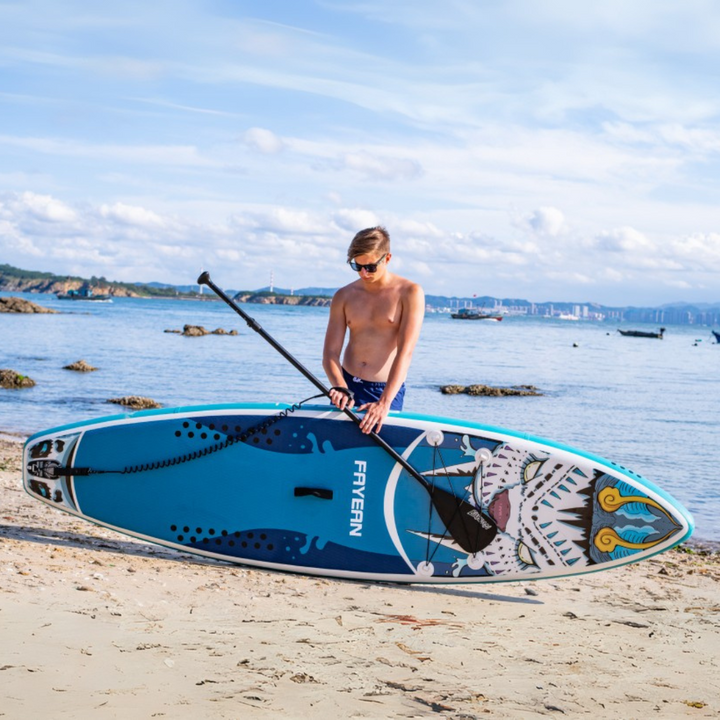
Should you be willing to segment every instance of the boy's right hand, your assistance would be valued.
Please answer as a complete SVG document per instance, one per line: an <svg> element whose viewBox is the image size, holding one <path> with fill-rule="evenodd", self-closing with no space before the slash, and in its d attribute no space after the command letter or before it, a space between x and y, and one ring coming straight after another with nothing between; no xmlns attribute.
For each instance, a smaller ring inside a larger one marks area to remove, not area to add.
<svg viewBox="0 0 720 720"><path fill-rule="evenodd" d="M329 397L332 403L340 410L351 409L354 405L354 399L351 392L346 388L337 386L330 389L329 393Z"/></svg>

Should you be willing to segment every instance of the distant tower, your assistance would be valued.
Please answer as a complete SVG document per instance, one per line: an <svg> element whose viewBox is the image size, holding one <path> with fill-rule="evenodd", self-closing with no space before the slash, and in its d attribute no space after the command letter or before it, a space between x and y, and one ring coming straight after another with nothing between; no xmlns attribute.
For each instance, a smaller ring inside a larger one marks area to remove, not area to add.
<svg viewBox="0 0 720 720"><path fill-rule="evenodd" d="M201 284L199 284L199 294L202 295L203 293L203 285ZM204 268L201 268L201 274L204 272Z"/></svg>
<svg viewBox="0 0 720 720"><path fill-rule="evenodd" d="M274 270L271 270L270 281L270 293L274 293Z"/></svg>

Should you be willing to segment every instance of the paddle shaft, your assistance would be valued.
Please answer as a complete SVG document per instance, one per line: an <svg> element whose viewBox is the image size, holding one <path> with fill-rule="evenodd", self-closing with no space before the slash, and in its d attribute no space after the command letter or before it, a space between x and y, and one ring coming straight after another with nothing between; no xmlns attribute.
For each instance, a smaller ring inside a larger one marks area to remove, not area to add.
<svg viewBox="0 0 720 720"><path fill-rule="evenodd" d="M493 520L469 503L454 495L431 484L404 458L381 437L372 430L368 435L428 491L432 502L452 537L466 552L476 553L488 544L497 533L497 526ZM330 390L309 370L282 346L220 288L211 280L209 273L205 271L198 278L198 284L207 286L232 309L245 320L248 326L260 335L325 395L329 397ZM342 411L360 427L362 419L348 407Z"/></svg>

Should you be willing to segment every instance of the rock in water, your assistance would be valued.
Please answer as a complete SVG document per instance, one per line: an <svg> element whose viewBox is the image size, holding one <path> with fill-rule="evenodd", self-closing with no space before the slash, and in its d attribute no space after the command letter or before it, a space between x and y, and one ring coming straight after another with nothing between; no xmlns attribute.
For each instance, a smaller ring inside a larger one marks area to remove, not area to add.
<svg viewBox="0 0 720 720"><path fill-rule="evenodd" d="M206 328L202 326L198 326L186 324L183 329L183 336L197 337L202 336L209 334Z"/></svg>
<svg viewBox="0 0 720 720"><path fill-rule="evenodd" d="M16 389L29 388L36 385L35 381L28 377L20 374L13 370L7 369L0 369L0 387L7 389Z"/></svg>
<svg viewBox="0 0 720 720"><path fill-rule="evenodd" d="M495 387L482 384L474 384L469 386L455 385L449 385L441 386L440 390L444 394L457 394L464 393L473 396L495 397L510 396L543 396L534 385L523 385L508 387Z"/></svg>
<svg viewBox="0 0 720 720"><path fill-rule="evenodd" d="M37 314L41 313L48 314L57 314L58 311L41 306L22 298L12 296L10 297L4 297L0 298L0 312L13 313Z"/></svg>
<svg viewBox="0 0 720 720"><path fill-rule="evenodd" d="M97 368L88 364L83 358L69 365L62 367L65 369L80 372L91 372L97 370Z"/></svg>
<svg viewBox="0 0 720 720"><path fill-rule="evenodd" d="M185 324L182 332L178 330L170 329L166 329L164 333L179 333L188 337L199 337L211 334L216 335L232 335L230 336L239 335L237 330L226 331L224 328L217 328L213 331L209 331L203 326Z"/></svg>
<svg viewBox="0 0 720 720"><path fill-rule="evenodd" d="M459 394L465 392L465 386L457 385L446 385L441 387L441 392L444 394Z"/></svg>
<svg viewBox="0 0 720 720"><path fill-rule="evenodd" d="M139 396L124 396L124 397L109 399L107 402L125 406L135 410L154 409L163 407L162 405L151 399Z"/></svg>

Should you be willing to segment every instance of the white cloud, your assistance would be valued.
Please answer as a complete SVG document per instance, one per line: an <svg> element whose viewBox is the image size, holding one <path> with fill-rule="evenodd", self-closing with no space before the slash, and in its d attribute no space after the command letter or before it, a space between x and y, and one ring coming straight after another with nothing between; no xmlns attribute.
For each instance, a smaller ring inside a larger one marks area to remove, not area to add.
<svg viewBox="0 0 720 720"><path fill-rule="evenodd" d="M321 218L309 212L283 207L271 207L247 212L242 217L238 219L241 224L251 226L256 230L269 233L288 235L306 235L319 234L325 231L326 227Z"/></svg>
<svg viewBox="0 0 720 720"><path fill-rule="evenodd" d="M399 232L406 236L438 239L443 237L443 233L433 222L423 222L412 219L398 218L393 223L394 231Z"/></svg>
<svg viewBox="0 0 720 720"><path fill-rule="evenodd" d="M14 210L21 214L27 214L38 220L53 223L70 223L76 220L77 215L68 205L48 195L41 195L27 191L11 200Z"/></svg>
<svg viewBox="0 0 720 720"><path fill-rule="evenodd" d="M117 202L111 206L106 204L100 206L99 213L103 218L128 225L151 229L155 229L164 227L168 224L156 213L141 207L127 205L123 203Z"/></svg>
<svg viewBox="0 0 720 720"><path fill-rule="evenodd" d="M720 273L720 232L714 233L697 233L673 239L670 245L670 251L677 261L688 267L698 270L703 269Z"/></svg>
<svg viewBox="0 0 720 720"><path fill-rule="evenodd" d="M0 139L0 145L26 150L43 155L89 159L97 161L146 166L170 166L209 167L222 168L225 162L204 156L195 146L153 145L143 145L95 144L80 140L70 140L46 137L29 137L2 135Z"/></svg>
<svg viewBox="0 0 720 720"><path fill-rule="evenodd" d="M552 237L556 237L566 230L566 226L565 217L559 209L552 207L540 207L525 218L528 227L535 233L542 236Z"/></svg>
<svg viewBox="0 0 720 720"><path fill-rule="evenodd" d="M283 141L274 133L267 129L255 127L247 130L244 134L244 140L247 145L259 152L265 154L275 154L279 152L283 149L284 145Z"/></svg>
<svg viewBox="0 0 720 720"><path fill-rule="evenodd" d="M648 252L654 250L654 244L642 233L631 227L624 227L608 231L603 231L597 235L595 239L597 247L612 252L634 253L635 252Z"/></svg>
<svg viewBox="0 0 720 720"><path fill-rule="evenodd" d="M601 267L598 274L600 279L613 283L619 283L623 282L627 279L625 273L612 267Z"/></svg>
<svg viewBox="0 0 720 720"><path fill-rule="evenodd" d="M382 157L367 151L363 150L344 155L343 162L345 168L355 172L369 180L410 180L422 175L422 169L419 163L413 159L390 157Z"/></svg>
<svg viewBox="0 0 720 720"><path fill-rule="evenodd" d="M206 223L180 215L171 217L138 204L119 202L71 206L55 196L20 193L5 196L0 204L0 234L8 263L35 269L41 256L54 271L103 276L126 281L158 280L182 283L200 268L209 268L225 287L252 288L264 285L271 269L275 271L277 285L334 287L348 281L343 255L352 236L361 228L385 223L392 235L395 271L422 281L428 293L461 295L476 292L542 299L575 299L584 288L593 288L593 292L614 293L589 299L616 305L614 294L628 287L658 286L679 289L686 282L689 294L720 273L720 232L648 239L646 234L630 226L598 231L587 239L568 229L560 246L555 235L564 222L562 213L540 208L524 217L534 219L537 233L496 235L482 231L458 232L429 220L417 220L398 213L379 217L363 208L344 208L313 212L288 206L246 206L240 211Z"/></svg>
<svg viewBox="0 0 720 720"><path fill-rule="evenodd" d="M609 139L618 141L630 146L638 145L663 149L670 151L689 151L698 156L710 156L720 152L720 134L715 127L695 126L677 123L659 123L636 125L624 122L609 122L603 124L603 130Z"/></svg>
<svg viewBox="0 0 720 720"><path fill-rule="evenodd" d="M684 290L690 290L693 286L689 282L681 280L667 280L663 282L667 286L675 289Z"/></svg>
<svg viewBox="0 0 720 720"><path fill-rule="evenodd" d="M382 224L379 218L374 212L362 209L340 209L333 213L332 217L335 224L345 232L352 233L353 237L359 230L371 227L375 227Z"/></svg>

